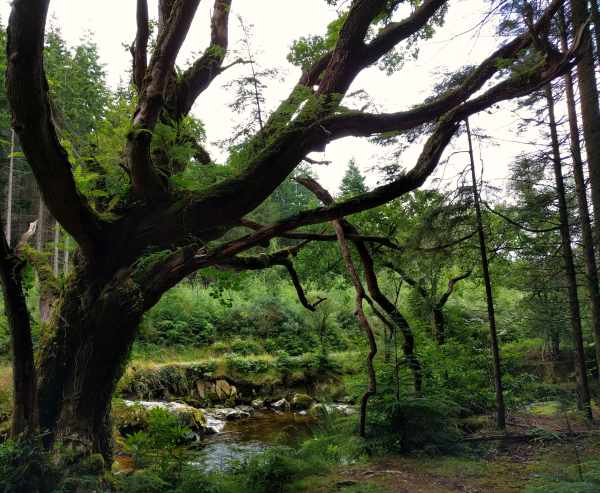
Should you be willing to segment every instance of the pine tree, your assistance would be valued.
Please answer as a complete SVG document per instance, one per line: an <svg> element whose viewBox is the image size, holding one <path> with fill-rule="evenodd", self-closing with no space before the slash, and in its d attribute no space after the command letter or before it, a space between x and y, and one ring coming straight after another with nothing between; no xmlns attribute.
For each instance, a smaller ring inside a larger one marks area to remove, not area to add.
<svg viewBox="0 0 600 493"><path fill-rule="evenodd" d="M340 191L342 196L355 195L366 192L368 188L365 183L365 179L360 172L360 171L353 157L348 164L345 175L342 179L340 186Z"/></svg>

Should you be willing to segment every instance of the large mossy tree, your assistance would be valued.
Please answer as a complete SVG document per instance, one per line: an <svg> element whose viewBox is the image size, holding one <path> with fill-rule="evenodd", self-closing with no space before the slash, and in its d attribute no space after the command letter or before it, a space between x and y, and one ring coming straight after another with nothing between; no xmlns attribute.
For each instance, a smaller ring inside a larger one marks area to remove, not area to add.
<svg viewBox="0 0 600 493"><path fill-rule="evenodd" d="M159 126L173 126L178 143L196 151L199 162L211 161L199 143L179 125L191 110L195 101L227 66L228 24L232 0L214 0L210 45L188 69L176 74L175 61L201 0L160 0L156 44L150 43L147 0L137 0L137 35L133 48L133 78L139 97L126 137L124 169L132 185L128 193L93 205L77 188L68 154L57 133L62 118L52 98L44 69L44 36L49 0L14 0L9 21L6 87L14 128L48 209L79 245L73 257L73 267L42 336L36 364L40 427L49 430L47 445L59 440L78 453L97 452L109 459L111 452L110 407L115 385L123 374L141 317L170 288L194 271L217 264L253 269L278 264L295 251L294 247L256 256L241 254L299 227L324 222L383 204L421 186L435 169L444 150L464 119L503 100L519 97L536 90L572 66L580 43L577 35L566 53L554 48L540 54L539 65L503 76L501 70L518 61L530 47L549 47L548 25L562 1L552 1L528 32L509 41L473 70L461 86L409 111L376 114L345 109L339 103L357 75L423 29L428 30L446 8L447 0L414 1L407 18L396 22L391 16L403 2L387 0L353 0L331 46L306 54L304 72L286 100L267 118L259 133L237 149L231 172L198 190L188 191L169 179L186 167L177 153L150 145ZM407 130L431 121L438 122L413 168L386 184L333 205L309 209L231 239L233 230L297 168L310 152L323 150L329 142L349 136L363 137Z"/></svg>

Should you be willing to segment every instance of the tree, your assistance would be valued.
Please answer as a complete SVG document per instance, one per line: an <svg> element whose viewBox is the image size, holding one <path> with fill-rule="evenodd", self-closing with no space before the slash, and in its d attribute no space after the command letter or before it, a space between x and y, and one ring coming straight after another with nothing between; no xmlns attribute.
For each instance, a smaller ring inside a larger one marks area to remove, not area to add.
<svg viewBox="0 0 600 493"><path fill-rule="evenodd" d="M424 28L429 32L448 2L441 0L416 1L404 20L394 21L387 6L401 4L384 0L357 0L348 5L334 47L315 54L288 98L264 122L264 128L232 153L227 168L220 168L213 181L199 189L182 185L181 174L193 159L204 160L200 138L188 115L195 101L227 66L224 62L228 43L228 23L231 0L214 1L209 48L188 68L176 74L175 61L201 0L160 0L156 47L148 60L148 8L145 0L137 0L137 32L133 52L133 81L138 90L137 103L126 132L124 149L125 171L130 185L97 209L77 185L67 150L62 146L54 125L60 122L60 112L53 100L43 66L47 0L21 0L14 2L9 20L6 87L14 128L48 209L77 244L72 270L65 283L52 318L40 341L37 363L41 428L51 430L45 444L60 440L77 454L95 451L107 459L111 456L109 417L110 405L117 381L122 376L138 326L145 311L157 303L163 293L194 271L217 264L254 269L277 264L295 252L293 247L257 256L239 254L296 228L327 221L383 204L422 185L435 169L441 155L464 119L501 101L530 93L570 68L581 44L578 35L564 54L556 50L533 68L481 89L506 66L516 63L534 41L547 41L545 27L561 2L553 1L528 32L507 42L477 67L458 89L448 92L435 101L404 112L372 114L344 109L339 103L358 74ZM306 210L245 235L224 239L313 151L323 149L331 140L405 130L439 118L413 169L367 193L327 206ZM207 164L206 174L216 170Z"/></svg>
<svg viewBox="0 0 600 493"><path fill-rule="evenodd" d="M348 196L353 193L354 195L364 193L368 190L365 184L365 178L362 176L358 167L353 158L349 163L345 174L340 185L340 191L343 196Z"/></svg>

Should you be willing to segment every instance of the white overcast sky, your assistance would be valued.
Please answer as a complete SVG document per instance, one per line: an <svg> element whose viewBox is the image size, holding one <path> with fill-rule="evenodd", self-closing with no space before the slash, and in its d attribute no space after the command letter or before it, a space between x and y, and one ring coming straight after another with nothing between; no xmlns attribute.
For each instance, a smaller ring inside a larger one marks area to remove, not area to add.
<svg viewBox="0 0 600 493"><path fill-rule="evenodd" d="M488 5L478 0L456 0L451 3L445 26L438 29L434 39L422 44L418 60L408 62L402 70L390 77L374 68L366 71L357 78L350 91L364 88L382 111L397 111L418 103L429 94L432 73L442 70L452 70L467 64L479 63L493 51L496 41L493 36L493 26L477 27ZM285 57L293 40L303 35L325 33L327 24L336 18L336 11L323 0L233 0L232 13L240 15L246 24L254 24L252 46L265 52L257 58L262 67L288 70L285 83L269 86L268 107L273 108L290 93L300 74L299 70L288 63ZM92 30L99 49L101 63L105 64L109 82L114 88L131 63L131 57L121 43L131 43L135 36L135 0L50 0L50 10L69 45L76 45L85 30ZM235 115L225 106L232 96L221 88L224 83L249 71L249 65L240 65L230 69L214 81L212 86L198 100L193 112L204 121L209 143L228 137ZM330 144L324 153L313 157L333 162L328 166L315 166L323 185L335 191L350 159L354 157L360 168L366 172L377 160L377 150L361 139L344 139ZM178 62L181 67L192 52L202 52L208 44L212 1L204 0L200 6ZM485 164L485 178L499 183L512 157L524 147L510 144L498 148L482 150ZM510 133L509 114L503 111L490 120L489 115L472 117L472 127L485 124L488 132L499 139L508 140L517 139ZM440 176L450 177L465 164L465 154L458 154L450 161L455 164L439 171ZM241 35L238 21L233 15L230 20L230 49ZM402 157L403 165L410 169L418 155L419 148L415 147ZM7 2L0 5L0 15L4 25L8 21L10 6ZM149 0L150 16L156 17L157 0ZM466 140L459 137L455 143L458 148L466 148ZM372 175L368 177L368 184L374 187L379 177ZM211 154L219 160L218 151L209 147Z"/></svg>

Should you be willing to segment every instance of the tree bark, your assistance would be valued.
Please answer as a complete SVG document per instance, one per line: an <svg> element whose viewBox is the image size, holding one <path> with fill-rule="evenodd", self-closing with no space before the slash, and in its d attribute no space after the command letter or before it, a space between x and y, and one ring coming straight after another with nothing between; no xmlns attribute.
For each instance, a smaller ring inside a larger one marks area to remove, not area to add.
<svg viewBox="0 0 600 493"><path fill-rule="evenodd" d="M39 429L36 373L34 365L34 357L29 314L21 285L20 272L23 264L10 249L2 230L0 240L0 282L4 297L4 307L8 322L10 335L13 375L13 411L11 423L11 436L15 438L22 433L33 434Z"/></svg>
<svg viewBox="0 0 600 493"><path fill-rule="evenodd" d="M109 417L112 397L117 383L124 371L139 323L146 308L138 284L129 276L117 279L100 289L94 276L88 269L77 266L67 280L61 301L40 340L37 362L39 384L40 426L53 432L44 439L48 445L59 440L77 454L85 454L90 451L102 454L107 464L112 464L111 430Z"/></svg>
<svg viewBox="0 0 600 493"><path fill-rule="evenodd" d="M570 315L570 322L574 347L575 372L577 384L577 406L580 411L585 411L591 420L591 404L584 350L579 303L577 288L577 281L569 230L568 211L562 169L559 144L554 113L554 101L550 83L545 88L549 114L554 170L556 185L560 223L561 245L568 291Z"/></svg>
<svg viewBox="0 0 600 493"><path fill-rule="evenodd" d="M504 430L506 426L505 409L503 395L502 379L498 343L496 329L494 307L485 240L480 207L479 202L479 194L477 184L470 128L468 118L466 124L469 147L469 152L473 189L473 196L477 219L483 275L486 289L486 294L491 345L493 360L495 388L497 411L498 426L500 430Z"/></svg>
<svg viewBox="0 0 600 493"><path fill-rule="evenodd" d="M596 358L599 379L600 377L600 294L598 270L594 250L593 230L588 205L586 180L585 180L579 135L579 131L573 85L572 73L568 71L564 75L570 134L571 150L576 197L578 205L579 219L581 230L581 236L582 250L585 266L593 333L595 342ZM559 12L559 23L562 48L566 47L566 28L562 8ZM600 26L595 23L595 28L600 30Z"/></svg>

